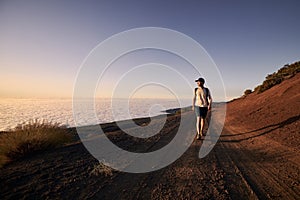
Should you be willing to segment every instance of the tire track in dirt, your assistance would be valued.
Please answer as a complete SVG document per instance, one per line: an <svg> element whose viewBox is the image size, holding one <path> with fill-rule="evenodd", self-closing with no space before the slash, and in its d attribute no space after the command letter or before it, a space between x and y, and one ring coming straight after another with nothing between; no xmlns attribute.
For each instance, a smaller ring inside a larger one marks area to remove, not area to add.
<svg viewBox="0 0 300 200"><path fill-rule="evenodd" d="M221 143L220 143L214 148L216 149L217 161L221 168L225 171L225 175L226 185L230 193L230 197L233 199L258 199L258 198L255 191L251 185L244 176L238 166L233 160L230 155L227 148Z"/></svg>
<svg viewBox="0 0 300 200"><path fill-rule="evenodd" d="M296 199L300 196L298 184L299 184L299 165L283 157L283 155L277 155L273 156L274 148L282 151L284 147L280 147L273 141L263 136L260 136L248 141L238 142L230 142L230 140L222 143L223 147L228 150L230 156L234 163L238 167L248 183L260 199ZM226 127L230 134L235 133L233 127ZM290 177L287 173L294 172L295 177ZM290 172L286 172L288 168ZM290 181L290 185L286 183ZM295 154L293 157L296 158Z"/></svg>

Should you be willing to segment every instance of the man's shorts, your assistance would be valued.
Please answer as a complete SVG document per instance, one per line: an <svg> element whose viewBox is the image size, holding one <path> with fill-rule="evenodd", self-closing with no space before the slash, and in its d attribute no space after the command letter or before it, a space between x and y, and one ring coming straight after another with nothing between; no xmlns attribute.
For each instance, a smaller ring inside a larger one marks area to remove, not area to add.
<svg viewBox="0 0 300 200"><path fill-rule="evenodd" d="M206 118L208 110L208 107L202 107L196 106L194 107L195 113L197 117Z"/></svg>

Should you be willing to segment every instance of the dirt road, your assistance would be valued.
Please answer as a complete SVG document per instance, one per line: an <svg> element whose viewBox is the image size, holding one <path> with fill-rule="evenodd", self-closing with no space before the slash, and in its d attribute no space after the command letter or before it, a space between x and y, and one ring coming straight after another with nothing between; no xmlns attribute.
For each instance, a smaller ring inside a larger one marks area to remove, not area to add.
<svg viewBox="0 0 300 200"><path fill-rule="evenodd" d="M50 151L17 161L6 166L1 170L0 199L30 199L35 198L54 199L300 199L300 169L299 148L289 147L271 139L267 134L272 132L272 126L256 130L250 130L241 126L237 127L231 125L230 121L227 121L219 141L209 155L202 159L197 158L202 142L195 140L189 149L176 161L167 167L157 171L140 174L133 174L115 171L111 176L95 175L91 173L97 162L80 143ZM176 132L181 117L175 115L168 117L166 125L160 133L148 140L142 145L139 140L133 140L125 135L112 124L104 127L110 139L119 145L135 151L144 150L152 151L163 146L171 140ZM141 119L137 123L148 123L147 119ZM190 111L187 115L194 115Z"/></svg>

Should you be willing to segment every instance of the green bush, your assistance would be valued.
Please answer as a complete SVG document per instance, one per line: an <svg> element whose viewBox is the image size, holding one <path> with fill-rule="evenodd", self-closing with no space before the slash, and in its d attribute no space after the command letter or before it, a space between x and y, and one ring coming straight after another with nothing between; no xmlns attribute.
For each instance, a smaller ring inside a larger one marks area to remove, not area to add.
<svg viewBox="0 0 300 200"><path fill-rule="evenodd" d="M31 120L27 123L20 124L13 129L7 132L1 133L0 138L0 166L1 166L8 162L27 155L31 154L31 153L56 147L71 141L73 137L68 132L66 127L61 126L57 123L53 123L45 120Z"/></svg>
<svg viewBox="0 0 300 200"><path fill-rule="evenodd" d="M258 93L261 93L267 90L276 85L281 83L283 81L292 77L296 74L300 72L300 61L299 61L290 65L288 64L283 67L276 72L272 74L269 74L261 85L257 86L254 90L255 91Z"/></svg>
<svg viewBox="0 0 300 200"><path fill-rule="evenodd" d="M250 89L248 89L244 91L244 95L248 95L252 93L252 90Z"/></svg>

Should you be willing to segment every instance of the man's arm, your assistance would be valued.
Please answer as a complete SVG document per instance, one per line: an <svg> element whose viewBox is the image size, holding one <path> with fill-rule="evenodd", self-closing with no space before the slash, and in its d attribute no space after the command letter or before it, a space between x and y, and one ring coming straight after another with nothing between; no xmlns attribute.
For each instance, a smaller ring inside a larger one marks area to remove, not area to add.
<svg viewBox="0 0 300 200"><path fill-rule="evenodd" d="M211 108L212 102L212 98L210 93L209 91L208 100L208 110L212 109Z"/></svg>
<svg viewBox="0 0 300 200"><path fill-rule="evenodd" d="M194 111L195 102L196 98L196 95L194 91L194 95L192 101L192 110Z"/></svg>

